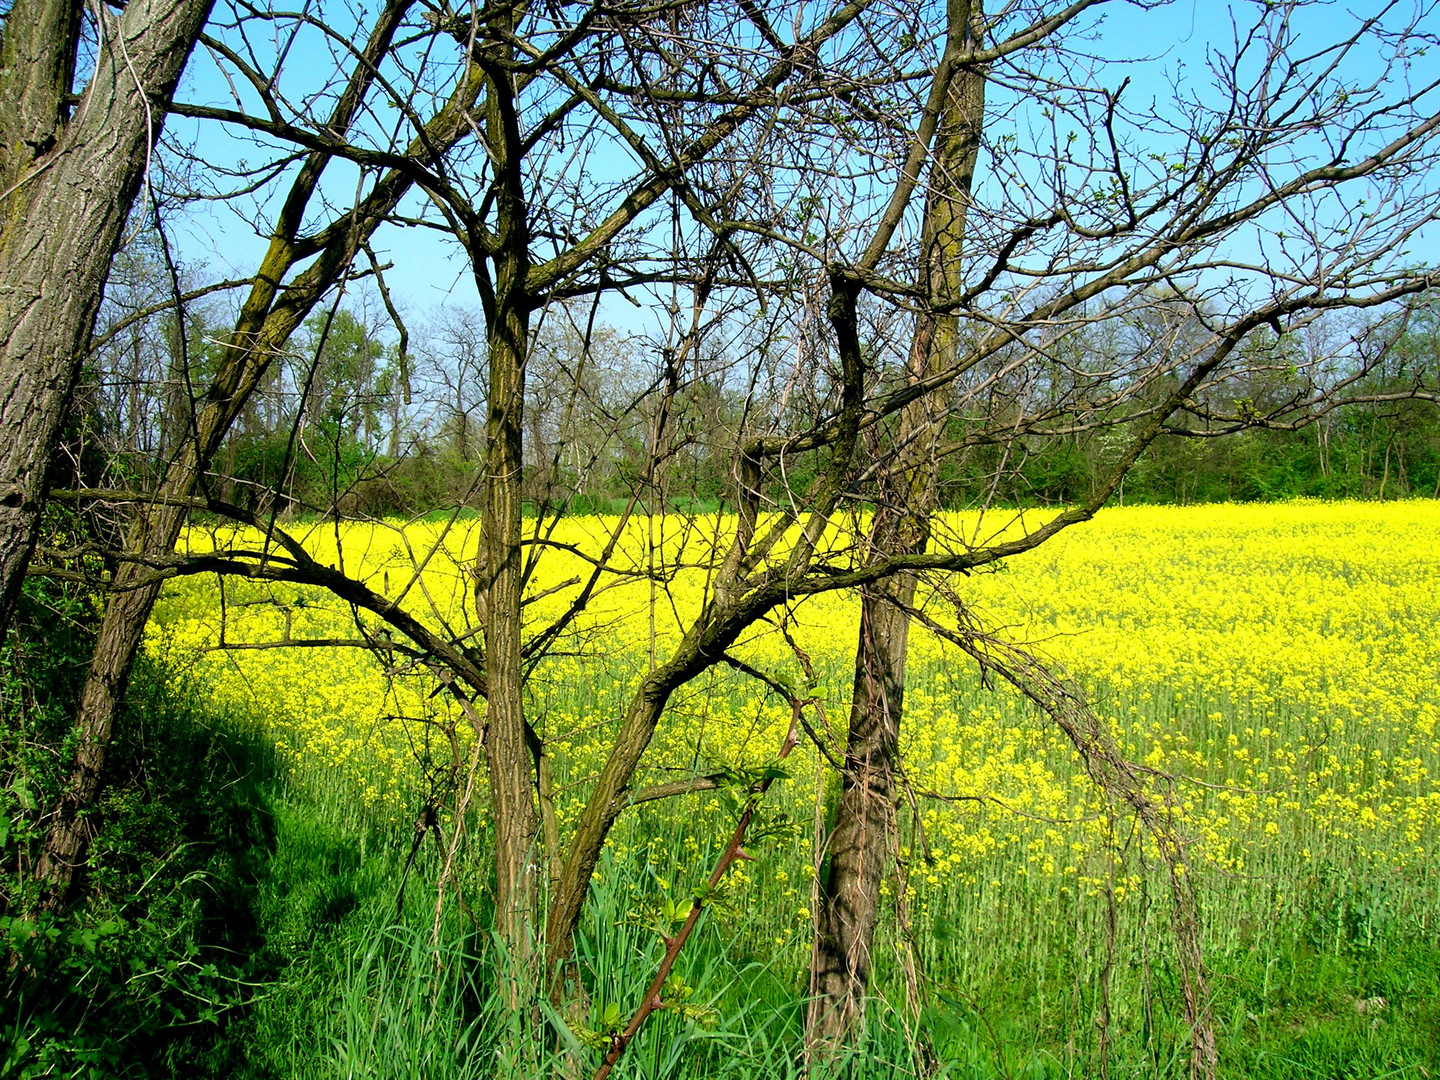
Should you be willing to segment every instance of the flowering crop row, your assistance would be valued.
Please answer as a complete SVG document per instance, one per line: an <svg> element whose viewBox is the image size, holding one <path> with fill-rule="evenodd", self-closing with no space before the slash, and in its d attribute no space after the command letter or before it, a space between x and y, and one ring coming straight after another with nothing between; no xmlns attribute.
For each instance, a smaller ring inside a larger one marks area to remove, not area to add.
<svg viewBox="0 0 1440 1080"><path fill-rule="evenodd" d="M981 621L1060 665L1081 683L1129 756L1151 768L1195 844L1191 859L1217 887L1263 882L1264 903L1281 909L1315 866L1340 866L1403 883L1435 882L1440 828L1440 689L1440 506L1430 502L1112 509L1021 557L954 583L963 601ZM227 644L358 637L351 609L312 589L231 583L195 578L170 585L152 630L158 646L195 651L215 694L266 718L298 774L339 778L399 820L412 814L424 777L444 774L454 751L443 730L458 718L427 669L363 648L214 649ZM970 663L933 635L913 633L904 725L907 773L918 812L905 843L930 855L909 881L924 913L941 893L992 888L1016 879L1047 880L1075 895L1098 892L1110 871L1096 855L1109 823L1069 747L1008 692L984 689ZM704 599L705 563L730 522L712 517L637 519L620 547L618 573L530 682L531 714L554 759L561 825L574 817L628 693ZM476 636L468 566L478 543L473 521L315 527L305 541L316 557L361 578L434 626ZM790 711L760 684L726 669L708 673L677 695L645 761L647 779L669 779L770 758ZM826 717L837 739L845 721L858 613L853 598L829 594L784 612L791 636L816 660ZM599 552L610 521L574 518L556 529L531 581L526 622L538 629L562 611L591 565L575 552ZM684 871L700 848L694 834L722 831L720 801L701 794L661 807L683 825L687 843L667 856ZM739 655L783 678L803 680L776 617L736 646ZM942 544L979 540L1028 525L1022 515L948 516L939 531ZM806 900L807 858L767 881L780 925ZM808 818L818 776L812 761L787 784L795 816ZM237 537L196 529L185 542L202 549ZM1126 870L1114 889L1121 902L1140 878ZM930 612L944 622L945 604L921 590Z"/></svg>

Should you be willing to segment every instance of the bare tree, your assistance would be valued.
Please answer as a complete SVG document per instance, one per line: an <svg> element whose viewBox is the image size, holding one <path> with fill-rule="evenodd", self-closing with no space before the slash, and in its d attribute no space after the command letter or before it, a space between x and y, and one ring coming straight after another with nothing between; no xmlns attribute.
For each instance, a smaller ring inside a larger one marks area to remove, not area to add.
<svg viewBox="0 0 1440 1080"><path fill-rule="evenodd" d="M869 533L877 558L925 552L942 495L937 484L944 457L988 448L996 479L1021 472L1033 447L1088 431L1113 430L1121 447L1089 504L1064 516L1085 517L1112 493L1154 434L1198 434L1180 417L1210 413L1205 403L1225 396L1246 412L1226 428L1309 423L1350 398L1339 385L1314 381L1326 360L1314 357L1298 366L1312 376L1305 392L1285 393L1260 408L1242 388L1280 367L1298 380L1295 357L1275 358L1275 342L1333 306L1385 304L1434 282L1426 272L1410 273L1395 260L1409 236L1435 219L1435 194L1423 177L1434 153L1371 172L1386 152L1407 156L1434 128L1433 84L1418 88L1381 79L1352 90L1343 62L1350 52L1384 41L1393 71L1404 67L1407 45L1429 37L1417 23L1383 24L1393 10L1307 55L1298 42L1297 9L1267 5L1249 23L1237 8L1233 48L1212 50L1210 104L1189 122L1165 129L1154 110L1125 115L1123 82L1115 88L1002 60L991 73L973 66L950 92L966 105L940 120L920 237L914 344L900 388L941 385L900 408L895 424L876 426L868 484L876 507ZM809 1038L815 1047L833 1046L852 1030L862 1013L881 880L893 855L907 628L914 614L915 576L904 574L865 588L845 770L832 832L820 842L830 856L818 907ZM999 183L982 184L962 253L980 133L1000 126L981 114L986 79L1008 92L1021 84L1035 94L1053 131L1030 160L1006 134L987 138ZM1213 1074L1216 1057L1191 886L1178 876L1176 924L1188 1022L1194 1033L1192 1073ZM1356 220L1332 194L1350 180L1381 178L1405 209L1390 219L1397 227L1375 249L1348 240ZM1242 220L1273 234L1286 258L1265 266L1241 263L1221 247ZM1105 354L1067 348L1067 341L1114 321L1137 327L1128 347ZM1059 293L1037 299L1040 317L1009 325L1014 344L989 352L1004 307L1053 285ZM1162 130L1180 133L1176 156L1153 154L1173 177L1141 163L1142 142ZM1353 166L1322 143L1306 161L1314 137L1367 147ZM1140 807L1130 793L1091 771L1109 797ZM947 124L968 137L967 158L943 138ZM948 535L941 543L952 550L976 546L972 538ZM981 309L981 298L997 285L1013 291ZM937 202L953 209L935 240ZM1270 215L1283 205L1298 239ZM1103 289L1065 287L1089 274ZM983 33L986 21L966 6L963 14ZM1352 93L1367 100L1359 110L1345 109ZM1370 366L1352 353L1352 373ZM1247 146L1257 158L1229 157ZM1260 70L1241 74L1252 55ZM1158 835L1161 850L1182 850Z"/></svg>
<svg viewBox="0 0 1440 1080"><path fill-rule="evenodd" d="M462 463L469 463L478 438L476 414L484 408L485 332L480 311L469 307L451 307L443 310L425 335L427 346L422 355L421 377L433 383L434 418L431 422L440 441L451 448Z"/></svg>
<svg viewBox="0 0 1440 1080"><path fill-rule="evenodd" d="M463 68L429 117L407 116L415 125L408 138L396 131L394 150L366 153L376 172L353 205L314 225L306 220L333 154L326 144L349 130L379 80L379 67L412 5L408 0L393 0L380 11L364 46L349 56L353 66L337 73L335 92L319 127L328 134L311 138L305 125L289 131L305 145L320 144L303 155L281 201L266 254L256 272L207 391L199 402L155 492L121 494L138 509L127 545L135 552L153 556L172 551L197 492L204 492L206 472L231 427L289 339L324 296L349 275L372 232L392 214L423 170L472 133L466 118L480 88L480 76ZM113 724L159 587L129 563L116 574L76 721L77 740L74 761L61 805L55 811L37 872L56 903L61 903L83 858L87 839L83 813L94 801ZM231 60L261 88L267 84L233 49L207 38L207 44ZM230 118L228 110L181 104L175 111L208 120ZM257 11L237 20L241 32L272 17ZM309 125L308 112L296 122ZM274 61L283 67L285 50Z"/></svg>
<svg viewBox="0 0 1440 1080"><path fill-rule="evenodd" d="M880 912L880 889L897 830L893 821L909 617L917 582L913 575L903 574L861 589L862 607L844 771L830 835L823 841L830 858L816 911L807 1041L814 1050L843 1043L862 1018L875 928ZM961 69L951 81L939 113L921 228L917 292L926 308L917 313L910 354L903 370L902 385L920 385L953 363L960 349L959 315L953 310L963 287L960 279L965 223L979 152L985 105L985 68L977 65ZM939 499L937 445L943 438L949 394L945 388L918 398L900 410L892 448L880 447L880 456L892 458L879 476L869 539L877 559L924 552ZM957 0L947 8L949 48L974 53L980 46L986 23L980 4Z"/></svg>

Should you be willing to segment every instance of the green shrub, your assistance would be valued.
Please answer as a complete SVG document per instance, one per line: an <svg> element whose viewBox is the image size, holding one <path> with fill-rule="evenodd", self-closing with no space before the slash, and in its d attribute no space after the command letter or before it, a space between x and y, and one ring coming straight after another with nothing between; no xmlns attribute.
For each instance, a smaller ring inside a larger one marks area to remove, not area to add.
<svg viewBox="0 0 1440 1080"><path fill-rule="evenodd" d="M244 1019L247 1003L277 969L254 915L275 838L267 794L276 772L268 744L247 726L207 713L192 685L161 657L141 658L105 764L101 799L88 818L92 834L89 865L70 907L59 913L44 910L32 874L71 754L69 725L83 680L95 619L89 599L70 588L30 583L20 619L0 655L0 945L7 958L0 984L0 1076L158 1076L222 1071L238 1044L231 1027Z"/></svg>

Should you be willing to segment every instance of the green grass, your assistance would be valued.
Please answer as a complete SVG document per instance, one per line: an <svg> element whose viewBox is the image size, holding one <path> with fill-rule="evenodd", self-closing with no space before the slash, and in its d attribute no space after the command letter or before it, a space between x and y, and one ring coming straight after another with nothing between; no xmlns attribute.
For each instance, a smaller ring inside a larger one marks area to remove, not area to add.
<svg viewBox="0 0 1440 1080"><path fill-rule="evenodd" d="M224 828L204 834L214 851L195 876L170 879L156 918L214 931L216 916L244 920L247 956L219 1017L155 1015L151 1033L170 1048L144 1067L127 1057L124 1071L93 1062L29 1075L165 1075L182 1064L185 1074L265 1079L589 1076L599 1056L582 1037L603 1027L608 1005L629 1016L660 958L661 944L649 914L667 896L684 896L706 875L727 831L727 816L700 795L624 816L600 867L575 951L583 990L557 1012L507 1010L496 986L497 950L483 932L488 922L487 840L482 827L464 857L461 905L450 897L437 939L432 940L438 858L432 839L422 847L397 916L401 876L410 847L410 829L370 810L350 776L315 769L284 777L250 723L210 718L193 698L152 683L139 698L125 770L145 781L114 793L106 861L123 905L125 880L153 869L192 818L220 809L246 847L220 860ZM1432 859L1403 874L1378 874L1369 860L1316 844L1301 822L1245 875L1205 869L1200 884L1223 1076L1296 1080L1440 1077L1440 885ZM1063 876L1026 875L1023 852L1004 847L918 893L912 906L926 990L915 1017L901 975L892 895L876 948L875 994L863 1040L830 1071L856 1078L919 1076L932 1055L938 1076L979 1080L1099 1075L1102 974L1109 945L1106 903ZM615 1074L626 1078L799 1077L807 987L808 925L796 908L809 905L809 837L802 831L759 846L746 883L706 917L676 967L709 1022L663 1013L653 1016ZM1108 1067L1111 1077L1183 1077L1188 1049L1171 957L1165 881L1133 846L1124 863L1143 883L1117 910L1109 986ZM1216 710L1231 728L1260 720L1229 701L1177 703L1162 696L1147 706L1198 736ZM772 791L772 803L803 823L812 812L811 765ZM11 1058L35 1011L11 1009L2 1019ZM1064 770L1070 751L1054 739L1037 736L1029 751ZM166 926L133 921L148 957L164 947ZM947 674L962 701L996 700L969 680ZM982 806L965 819L973 828L1009 821L999 809ZM1030 714L1002 698L1009 724L1036 727ZM24 1075L19 1064L0 1055L0 1076ZM1266 715L1292 734L1301 719ZM1104 852L1089 852L1087 868L1104 869ZM242 906L229 893L231 877L245 889ZM101 948L120 968L126 952ZM560 1035L537 1039L536 1021ZM1277 916L1276 891L1291 897Z"/></svg>
<svg viewBox="0 0 1440 1080"><path fill-rule="evenodd" d="M487 851L483 833L468 853L462 882L475 922L451 902L438 944L430 945L437 859L428 841L418 861L400 923L393 908L408 840L396 827L374 823L343 777L316 773L294 780L278 805L269 912L271 942L290 951L288 972L256 1009L255 1057L272 1056L276 1076L549 1076L562 1066L588 1076L599 1055L575 1044L535 1042L497 1002L493 948L484 937ZM1291 836L1247 876L1203 869L1200 887L1224 1077L1343 1078L1440 1076L1440 948L1435 923L1437 881L1430 863L1404 875L1379 876L1366 859L1302 858L1302 837ZM875 993L864 1039L836 1071L855 1078L919 1075L926 1052L934 1055L941 1076L975 1078L1097 1076L1100 1065L1101 974L1107 950L1106 904L1063 877L1023 876L1024 859L1008 848L969 867L969 878L925 887L914 911L926 992L918 1021L912 1018L899 968L892 896L877 946ZM632 1046L618 1077L780 1077L798 1074L805 1003L809 924L795 916L808 903L809 838L803 834L765 844L729 907L708 914L677 966L698 1004L714 1009L713 1027L667 1014L655 1015ZM724 811L705 811L699 796L654 813L625 815L602 862L576 948L584 992L548 1023L599 1030L608 1004L629 1015L660 958L661 944L648 915L666 896L683 895L704 877L726 833ZM1124 866L1144 883L1117 911L1109 987L1108 1070L1115 1078L1184 1076L1188 1050L1171 951L1166 881L1131 847ZM771 797L800 822L809 817L811 795L802 765ZM1157 703L1184 727L1215 711L1215 702ZM1036 749L1063 766L1070 752L1051 739ZM1226 702L1228 725L1255 720ZM988 807L970 820L994 823L1003 812ZM1293 898L1276 915L1277 889ZM1091 852L1089 869L1103 866L1103 852ZM1017 707L1013 723L1035 723Z"/></svg>
<svg viewBox="0 0 1440 1080"><path fill-rule="evenodd" d="M279 841L270 882L273 947L288 950L286 974L255 1007L249 1034L258 1075L313 1077L456 1077L590 1075L599 1053L574 1041L542 1042L502 1004L495 988L495 950L454 904L449 907L438 944L431 945L436 859L427 847L397 924L393 906L406 848L365 827L364 813L337 787L322 799L293 792L277 817ZM1341 1078L1440 1076L1440 951L1426 927L1392 920L1376 931L1348 918L1332 877L1316 884L1315 905L1276 927L1234 926L1221 904L1208 909L1215 1011L1226 1077ZM863 1042L834 1071L853 1078L921 1075L921 1035L946 1078L1095 1076L1099 1050L1096 1023L1101 913L1080 899L1012 889L1010 929L1028 927L1025 943L979 932L985 908L957 889L926 934L927 999L918 1025L908 1019L896 968L893 926L881 934L877 991ZM708 914L677 966L697 1003L714 1009L713 1025L658 1013L633 1043L616 1075L630 1078L799 1077L804 1009L803 932L773 948L774 869L799 866L799 844L763 849L761 873L730 910ZM653 903L700 872L678 873L668 853L680 851L693 824L677 816L626 823L603 861L576 950L585 993L548 1022L571 1029L599 1028L609 1002L628 1016L660 957L661 945L647 915ZM1110 1076L1183 1076L1187 1051L1160 900L1142 921L1121 926L1111 990ZM483 902L483 872L470 877L470 903ZM701 867L719 846L715 837L686 866ZM1323 913L1332 903L1340 911L1341 933Z"/></svg>

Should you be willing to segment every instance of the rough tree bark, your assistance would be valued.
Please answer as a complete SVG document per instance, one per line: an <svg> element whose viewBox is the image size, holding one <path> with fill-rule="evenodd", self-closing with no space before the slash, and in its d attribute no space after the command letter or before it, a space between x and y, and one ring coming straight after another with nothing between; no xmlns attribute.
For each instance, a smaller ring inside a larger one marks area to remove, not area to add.
<svg viewBox="0 0 1440 1080"><path fill-rule="evenodd" d="M864 588L844 770L828 843L829 863L821 883L812 954L807 1046L813 1053L838 1048L855 1032L863 1017L882 880L894 832L895 785L909 620L903 609L913 601L917 579L903 574ZM945 306L960 294L960 251L983 123L986 75L983 66L973 65L958 71L951 82L936 137L922 227L920 285L933 310L918 313L905 377L914 384L955 362L959 331L958 317ZM869 539L876 561L924 551L929 540L931 515L937 504L937 441L943 436L946 401L942 393L930 393L903 408L895 431L892 463L882 475ZM979 48L984 16L979 0L948 0L948 33L966 52Z"/></svg>
<svg viewBox="0 0 1440 1080"><path fill-rule="evenodd" d="M529 969L538 898L539 867L535 847L539 822L535 801L537 778L527 740L523 693L524 672L522 595L524 580L521 535L525 371L529 345L529 236L523 174L523 147L512 75L499 66L489 71L486 121L495 170L497 232L491 282L482 256L473 260L487 318L489 374L479 564L477 568L477 604L484 628L487 682L486 748L495 830L497 928L510 953L512 984L507 988L517 1002L523 999L524 983L534 976Z"/></svg>
<svg viewBox="0 0 1440 1080"><path fill-rule="evenodd" d="M115 253L174 88L211 8L211 0L134 0L116 17L102 4L92 8L101 39L94 75L76 103L72 87L81 35L83 5L76 0L16 0L6 15L0 53L0 365L0 635L7 629L37 537L48 471Z"/></svg>
<svg viewBox="0 0 1440 1080"><path fill-rule="evenodd" d="M483 736L495 833L495 875L496 931L508 954L502 993L513 1008L529 998L536 975L531 962L539 899L537 772L524 710L523 595L525 580L521 525L524 491L523 435L526 367L530 348L530 313L534 302L525 166L526 151L517 100L526 78L514 72L514 49L511 43L475 45L464 31L459 35L483 81L483 101L477 111L491 168L487 197L493 216L493 233L473 204L453 196L448 201L459 222L485 317L487 360L485 449L479 486L481 527L479 550L473 566L475 611L484 641L485 714ZM494 28L499 36L514 34L519 15L516 6L494 12Z"/></svg>

